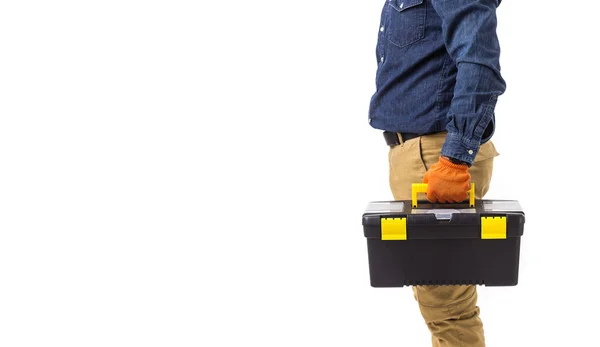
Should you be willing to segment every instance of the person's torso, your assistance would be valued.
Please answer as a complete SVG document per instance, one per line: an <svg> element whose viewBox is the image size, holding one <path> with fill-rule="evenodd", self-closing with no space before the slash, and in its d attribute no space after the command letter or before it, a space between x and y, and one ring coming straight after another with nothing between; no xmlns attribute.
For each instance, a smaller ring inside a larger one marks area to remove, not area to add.
<svg viewBox="0 0 600 347"><path fill-rule="evenodd" d="M391 131L424 134L445 130L446 118L453 95L457 69L455 63L447 53L442 34L442 21L428 0L387 0L381 12L381 22L376 50L378 65L376 76L376 90L371 99L369 114L369 122L374 128Z"/></svg>

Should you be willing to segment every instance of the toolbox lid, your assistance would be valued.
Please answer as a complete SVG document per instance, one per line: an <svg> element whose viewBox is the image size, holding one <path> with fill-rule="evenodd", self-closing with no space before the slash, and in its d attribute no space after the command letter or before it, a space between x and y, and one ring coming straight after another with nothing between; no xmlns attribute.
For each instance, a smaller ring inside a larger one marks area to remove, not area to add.
<svg viewBox="0 0 600 347"><path fill-rule="evenodd" d="M373 202L370 202L365 209L365 213L383 213L400 212L404 212L404 208L405 202L401 201L377 201Z"/></svg>
<svg viewBox="0 0 600 347"><path fill-rule="evenodd" d="M396 200L398 201L374 201L369 203L364 212L362 221L365 237L384 239L388 236L399 240L443 238L497 238L517 237L523 235L524 213L518 201L514 200L477 200L472 208L463 203L451 204L429 203L421 203L418 208L413 208L410 201Z"/></svg>
<svg viewBox="0 0 600 347"><path fill-rule="evenodd" d="M521 212L523 211L518 201L512 200L483 200L483 210L487 212L501 211L508 212Z"/></svg>

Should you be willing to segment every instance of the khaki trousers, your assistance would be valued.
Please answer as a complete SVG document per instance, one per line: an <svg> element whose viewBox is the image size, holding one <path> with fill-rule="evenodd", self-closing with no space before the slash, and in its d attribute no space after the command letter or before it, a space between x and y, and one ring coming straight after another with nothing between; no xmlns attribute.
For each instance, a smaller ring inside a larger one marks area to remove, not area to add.
<svg viewBox="0 0 600 347"><path fill-rule="evenodd" d="M477 304L477 291L476 286L471 285L461 286L412 286L413 293L425 322L432 335L432 347L485 347L483 324L479 316L480 310ZM411 200L412 183L421 183L426 172L431 166L439 160L441 150L447 133L443 132L411 139L391 148L389 152L389 184L395 200ZM493 169L493 160L498 154L492 142L488 142L482 145L470 169L471 181L475 183L475 191L476 199L481 199L488 191Z"/></svg>

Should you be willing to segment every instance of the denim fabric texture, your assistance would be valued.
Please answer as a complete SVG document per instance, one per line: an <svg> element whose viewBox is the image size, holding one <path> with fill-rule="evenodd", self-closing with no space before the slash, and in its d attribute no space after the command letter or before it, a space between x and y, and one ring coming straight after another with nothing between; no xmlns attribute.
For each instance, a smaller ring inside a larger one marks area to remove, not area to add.
<svg viewBox="0 0 600 347"><path fill-rule="evenodd" d="M506 84L500 72L500 46L496 31L497 24L496 10L500 3L498 0L386 0L381 13L380 25L376 48L377 67L375 92L371 97L369 109L369 124L374 128L393 132L427 134L443 131L449 131L441 154L472 164L482 144L491 139L495 130L495 109L498 97L505 92Z"/></svg>

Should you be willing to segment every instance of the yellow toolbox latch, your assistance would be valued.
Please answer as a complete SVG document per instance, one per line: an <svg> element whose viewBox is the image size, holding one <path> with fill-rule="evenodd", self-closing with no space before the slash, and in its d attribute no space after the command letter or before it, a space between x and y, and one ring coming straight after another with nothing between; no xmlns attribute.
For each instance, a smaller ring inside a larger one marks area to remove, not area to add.
<svg viewBox="0 0 600 347"><path fill-rule="evenodd" d="M406 217L397 217L385 218L381 217L381 240L407 240Z"/></svg>
<svg viewBox="0 0 600 347"><path fill-rule="evenodd" d="M506 216L481 216L481 239L506 239L507 235Z"/></svg>

